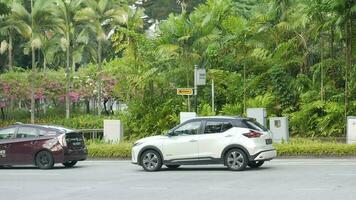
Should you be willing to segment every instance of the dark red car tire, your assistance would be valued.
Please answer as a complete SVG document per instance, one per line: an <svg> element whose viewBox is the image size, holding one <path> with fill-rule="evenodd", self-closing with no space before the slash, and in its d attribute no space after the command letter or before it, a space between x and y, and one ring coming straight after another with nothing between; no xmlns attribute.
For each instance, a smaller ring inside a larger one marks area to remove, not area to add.
<svg viewBox="0 0 356 200"><path fill-rule="evenodd" d="M71 168L75 166L77 162L78 161L71 161L63 163L62 163L65 167L66 168Z"/></svg>
<svg viewBox="0 0 356 200"><path fill-rule="evenodd" d="M41 169L51 169L54 165L54 160L53 156L50 152L46 151L41 151L37 153L35 159L36 166Z"/></svg>

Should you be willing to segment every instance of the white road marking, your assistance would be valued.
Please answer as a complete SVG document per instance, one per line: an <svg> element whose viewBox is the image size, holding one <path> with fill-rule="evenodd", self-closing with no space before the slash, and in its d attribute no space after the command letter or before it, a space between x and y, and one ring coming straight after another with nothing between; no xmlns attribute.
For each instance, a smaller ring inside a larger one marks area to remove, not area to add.
<svg viewBox="0 0 356 200"><path fill-rule="evenodd" d="M300 191L327 191L331 189L323 188L297 188L293 190Z"/></svg>
<svg viewBox="0 0 356 200"><path fill-rule="evenodd" d="M151 191L156 190L160 191L162 190L166 190L169 188L165 187L150 187L144 186L140 187L136 186L137 187L130 187L131 190L147 190Z"/></svg>
<svg viewBox="0 0 356 200"><path fill-rule="evenodd" d="M332 174L327 174L330 176L356 176L356 174L354 173L336 173Z"/></svg>

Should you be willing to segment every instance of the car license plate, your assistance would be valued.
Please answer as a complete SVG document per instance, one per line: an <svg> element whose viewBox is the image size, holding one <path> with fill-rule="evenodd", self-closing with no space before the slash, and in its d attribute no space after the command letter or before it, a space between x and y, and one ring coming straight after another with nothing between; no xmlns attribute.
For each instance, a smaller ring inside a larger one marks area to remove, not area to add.
<svg viewBox="0 0 356 200"><path fill-rule="evenodd" d="M266 139L266 143L267 145L272 144L272 139Z"/></svg>
<svg viewBox="0 0 356 200"><path fill-rule="evenodd" d="M83 144L80 142L73 142L72 144L75 146L79 146Z"/></svg>

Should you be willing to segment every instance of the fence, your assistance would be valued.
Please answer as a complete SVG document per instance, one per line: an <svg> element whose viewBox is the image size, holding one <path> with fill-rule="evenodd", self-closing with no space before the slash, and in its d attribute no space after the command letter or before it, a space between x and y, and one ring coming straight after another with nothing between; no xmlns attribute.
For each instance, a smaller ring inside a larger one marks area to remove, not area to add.
<svg viewBox="0 0 356 200"><path fill-rule="evenodd" d="M90 140L88 139L95 140L102 140L103 138L103 129L82 129L77 131L79 132L83 135L85 139Z"/></svg>

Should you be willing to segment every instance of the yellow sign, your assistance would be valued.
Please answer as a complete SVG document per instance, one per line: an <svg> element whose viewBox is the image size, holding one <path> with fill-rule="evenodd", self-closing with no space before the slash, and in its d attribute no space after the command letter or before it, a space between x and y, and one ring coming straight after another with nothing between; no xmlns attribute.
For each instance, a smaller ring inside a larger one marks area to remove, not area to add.
<svg viewBox="0 0 356 200"><path fill-rule="evenodd" d="M193 89L191 88L177 88L177 95L193 95Z"/></svg>

